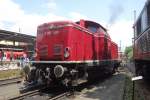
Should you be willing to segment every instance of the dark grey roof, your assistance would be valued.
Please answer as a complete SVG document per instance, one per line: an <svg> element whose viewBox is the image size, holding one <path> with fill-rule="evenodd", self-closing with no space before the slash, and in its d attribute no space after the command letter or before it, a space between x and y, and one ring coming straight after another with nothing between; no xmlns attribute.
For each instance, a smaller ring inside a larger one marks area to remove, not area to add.
<svg viewBox="0 0 150 100"><path fill-rule="evenodd" d="M33 36L24 34L15 32L8 31L6 30L1 30L0 28L0 40L7 40L14 41L23 42L30 43L34 41L35 41L35 38L37 37Z"/></svg>

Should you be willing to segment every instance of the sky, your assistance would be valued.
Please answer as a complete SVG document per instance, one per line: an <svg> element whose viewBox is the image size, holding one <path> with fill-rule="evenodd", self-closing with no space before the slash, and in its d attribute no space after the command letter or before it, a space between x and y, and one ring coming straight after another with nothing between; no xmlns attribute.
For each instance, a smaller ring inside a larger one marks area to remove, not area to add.
<svg viewBox="0 0 150 100"><path fill-rule="evenodd" d="M0 0L0 29L17 32L22 32L20 33L36 36L37 26L43 23L54 21L65 20L77 21L81 19L89 20L94 21L106 27L113 41L115 41L119 46L121 42L121 46L123 49L127 46L132 45L133 32L133 28L132 28L134 21L134 10L136 10L137 18L140 13L146 1L147 0Z"/></svg>

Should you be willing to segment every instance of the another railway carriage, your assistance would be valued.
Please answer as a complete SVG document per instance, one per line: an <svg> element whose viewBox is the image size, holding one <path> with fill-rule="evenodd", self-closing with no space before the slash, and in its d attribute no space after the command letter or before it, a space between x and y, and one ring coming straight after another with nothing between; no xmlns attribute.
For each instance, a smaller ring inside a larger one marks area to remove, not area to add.
<svg viewBox="0 0 150 100"><path fill-rule="evenodd" d="M42 83L53 83L58 82L63 84L67 86L68 85L77 85L91 79L93 79L103 74L109 74L114 72L117 67L118 67L120 62L118 59L118 47L116 43L112 42L112 41L109 35L104 27L97 23L92 21L84 20L80 20L79 22L61 21L55 22L45 23L39 26L37 30L36 51L36 61L33 62L35 69L31 71L31 76L30 81L37 80L41 79ZM32 76L36 76L37 77L32 77Z"/></svg>
<svg viewBox="0 0 150 100"><path fill-rule="evenodd" d="M135 36L134 39L134 57L136 72L137 75L142 75L146 79L150 78L150 1L148 0L147 1L142 11L135 24L134 25Z"/></svg>

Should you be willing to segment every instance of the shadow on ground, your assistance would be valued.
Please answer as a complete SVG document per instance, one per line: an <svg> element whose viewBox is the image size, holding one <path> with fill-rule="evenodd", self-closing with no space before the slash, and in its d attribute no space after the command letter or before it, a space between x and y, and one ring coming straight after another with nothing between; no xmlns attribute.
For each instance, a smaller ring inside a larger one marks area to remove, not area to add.
<svg viewBox="0 0 150 100"><path fill-rule="evenodd" d="M123 74L117 74L113 75L114 76L108 78L108 79L101 82L97 83L97 85L95 85L89 88L83 89L82 92L81 96L79 98L75 98L78 100L82 99L89 100L121 100L123 99L124 87L125 75Z"/></svg>

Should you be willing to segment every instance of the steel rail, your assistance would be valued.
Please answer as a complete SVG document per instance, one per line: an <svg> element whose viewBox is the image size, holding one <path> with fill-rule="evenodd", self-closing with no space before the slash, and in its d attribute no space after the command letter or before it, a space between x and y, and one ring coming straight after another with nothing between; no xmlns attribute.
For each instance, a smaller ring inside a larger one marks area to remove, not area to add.
<svg viewBox="0 0 150 100"><path fill-rule="evenodd" d="M2 86L16 83L20 83L21 81L21 77L16 77L14 78L6 79L0 80L0 86Z"/></svg>
<svg viewBox="0 0 150 100"><path fill-rule="evenodd" d="M28 97L31 97L36 95L40 95L41 94L40 90L33 90L35 91L31 91L18 96L17 97L9 98L9 100L22 100ZM71 93L70 92L66 92L64 93L58 94L54 96L48 98L48 100L55 100L66 97L71 95Z"/></svg>
<svg viewBox="0 0 150 100"><path fill-rule="evenodd" d="M40 90L33 90L35 91L31 91L20 95L12 98L9 98L9 100L22 100L26 98L26 97L30 97L36 95L38 95L40 92Z"/></svg>
<svg viewBox="0 0 150 100"><path fill-rule="evenodd" d="M49 98L49 100L55 100L68 96L72 95L71 94L70 92L67 92L60 94L53 97Z"/></svg>

